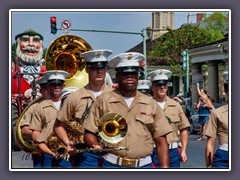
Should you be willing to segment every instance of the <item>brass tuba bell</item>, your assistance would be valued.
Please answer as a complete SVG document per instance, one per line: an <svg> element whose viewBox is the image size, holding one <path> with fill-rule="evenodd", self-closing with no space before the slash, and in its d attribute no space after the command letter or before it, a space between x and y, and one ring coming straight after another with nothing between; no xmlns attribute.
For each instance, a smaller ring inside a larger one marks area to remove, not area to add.
<svg viewBox="0 0 240 180"><path fill-rule="evenodd" d="M54 40L50 45L47 50L45 58L46 60L46 66L47 70L62 70L67 71L70 75L70 77L66 79L65 83L67 87L75 87L80 88L84 86L88 83L88 77L86 71L85 72L86 63L83 58L79 57L82 52L93 50L92 49L88 42L87 42L83 39L77 36L73 35L63 35Z"/></svg>
<svg viewBox="0 0 240 180"><path fill-rule="evenodd" d="M99 143L104 147L109 147L114 149L111 150L122 150L127 148L122 147L120 148L116 147L116 144L124 139L127 133L128 127L127 123L124 117L117 113L107 113L101 117L99 121L99 127L98 125L99 135L103 141Z"/></svg>

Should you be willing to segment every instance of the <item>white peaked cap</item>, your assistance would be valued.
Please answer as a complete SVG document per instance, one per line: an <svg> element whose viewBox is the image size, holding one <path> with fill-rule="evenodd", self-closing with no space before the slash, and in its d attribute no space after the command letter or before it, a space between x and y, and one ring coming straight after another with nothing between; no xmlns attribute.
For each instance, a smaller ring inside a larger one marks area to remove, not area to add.
<svg viewBox="0 0 240 180"><path fill-rule="evenodd" d="M47 71L43 74L46 79L48 80L46 81L55 80L59 80L66 81L64 80L70 76L71 75L67 72L62 70L51 70Z"/></svg>
<svg viewBox="0 0 240 180"><path fill-rule="evenodd" d="M138 89L150 89L152 83L150 82L152 81L146 80L138 80L137 90Z"/></svg>
<svg viewBox="0 0 240 180"><path fill-rule="evenodd" d="M129 52L125 53L122 53L117 55L110 60L108 65L109 65L110 68L114 68L127 67L135 66L139 67L141 62L143 62L145 57L143 54L135 52Z"/></svg>
<svg viewBox="0 0 240 180"><path fill-rule="evenodd" d="M169 78L172 74L172 72L168 70L164 69L157 69L159 70L155 70L149 73L148 72L147 79L152 81L165 80L169 80Z"/></svg>
<svg viewBox="0 0 240 180"><path fill-rule="evenodd" d="M63 97L74 92L78 90L80 88L72 87L68 87L64 88L61 92L61 96Z"/></svg>
<svg viewBox="0 0 240 180"><path fill-rule="evenodd" d="M108 57L112 54L112 51L107 49L99 49L101 50L96 50L88 51L81 53L80 56L84 58L86 62L90 63L99 62L103 62L108 61Z"/></svg>

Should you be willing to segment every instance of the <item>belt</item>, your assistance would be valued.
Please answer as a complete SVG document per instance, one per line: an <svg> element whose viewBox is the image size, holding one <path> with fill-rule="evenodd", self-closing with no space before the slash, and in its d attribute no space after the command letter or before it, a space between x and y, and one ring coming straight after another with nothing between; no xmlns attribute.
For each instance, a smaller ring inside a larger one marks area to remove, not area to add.
<svg viewBox="0 0 240 180"><path fill-rule="evenodd" d="M135 159L123 158L110 153L108 153L102 156L103 158L104 159L114 164L121 165L119 166L135 167L143 166L148 164L152 163L152 160L150 155L144 158Z"/></svg>
<svg viewBox="0 0 240 180"><path fill-rule="evenodd" d="M169 149L173 149L178 147L178 146L177 142L174 142L169 144Z"/></svg>
<svg viewBox="0 0 240 180"><path fill-rule="evenodd" d="M220 146L219 144L219 149L226 151L228 151L228 144L221 144Z"/></svg>

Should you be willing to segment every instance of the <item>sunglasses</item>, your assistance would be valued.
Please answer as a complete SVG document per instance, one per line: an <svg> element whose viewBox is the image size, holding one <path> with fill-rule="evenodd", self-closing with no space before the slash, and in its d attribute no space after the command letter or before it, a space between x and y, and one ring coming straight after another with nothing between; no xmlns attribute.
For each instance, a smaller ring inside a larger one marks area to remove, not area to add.
<svg viewBox="0 0 240 180"><path fill-rule="evenodd" d="M47 85L43 85L39 87L42 89L47 89Z"/></svg>
<svg viewBox="0 0 240 180"><path fill-rule="evenodd" d="M163 86L167 86L167 83L155 83L152 85L160 87Z"/></svg>
<svg viewBox="0 0 240 180"><path fill-rule="evenodd" d="M50 83L51 86L61 86L65 83Z"/></svg>

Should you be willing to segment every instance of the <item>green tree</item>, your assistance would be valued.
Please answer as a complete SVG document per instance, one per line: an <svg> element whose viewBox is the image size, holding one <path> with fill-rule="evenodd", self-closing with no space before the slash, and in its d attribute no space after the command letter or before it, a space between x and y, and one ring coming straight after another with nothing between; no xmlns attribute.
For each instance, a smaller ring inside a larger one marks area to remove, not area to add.
<svg viewBox="0 0 240 180"><path fill-rule="evenodd" d="M218 31L221 32L222 35L226 33L227 31L228 33L229 25L229 16L228 12L214 12L214 13L209 16L208 16L204 14L203 15L204 20L203 21L206 25L206 30L218 32Z"/></svg>
<svg viewBox="0 0 240 180"><path fill-rule="evenodd" d="M149 54L150 55L149 60L151 61L150 64L158 65L162 65L162 64L166 65L171 66L175 73L179 74L182 70L181 71L180 61L182 58L181 54L184 50L195 47L203 45L211 42L211 36L208 31L202 28L197 25L188 24L176 30L173 30L169 28L167 28L168 32L156 39L153 45Z"/></svg>
<svg viewBox="0 0 240 180"><path fill-rule="evenodd" d="M192 48L201 46L212 43L224 38L224 34L228 28L228 14L220 13L214 13L208 17L203 14L204 21L200 23L196 24L189 24L185 25L178 29L174 30L167 28L168 32L161 36L156 39L151 47L150 51L148 55L148 65L167 65L171 67L175 75L179 75L185 73L181 70L180 61L182 58L181 54L184 50ZM190 66L191 64L191 58L190 60Z"/></svg>

